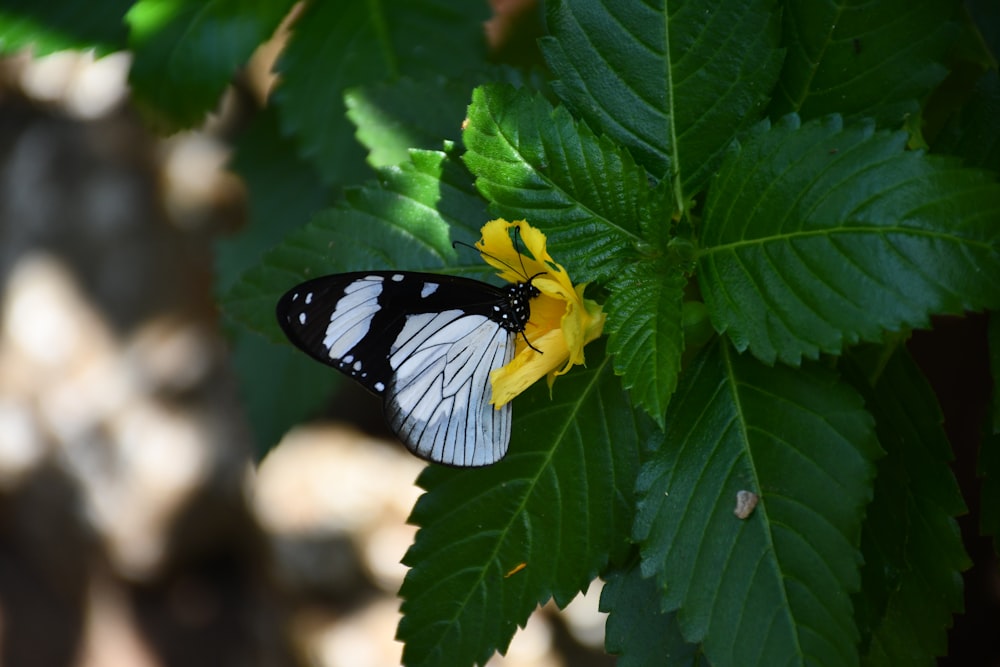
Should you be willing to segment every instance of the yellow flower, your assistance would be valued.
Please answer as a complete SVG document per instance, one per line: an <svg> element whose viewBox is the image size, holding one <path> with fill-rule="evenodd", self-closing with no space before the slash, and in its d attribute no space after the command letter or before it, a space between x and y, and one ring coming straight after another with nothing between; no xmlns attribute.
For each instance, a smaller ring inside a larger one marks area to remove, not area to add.
<svg viewBox="0 0 1000 667"><path fill-rule="evenodd" d="M585 283L574 287L564 268L553 261L546 249L545 235L524 221L509 222L499 218L487 223L481 230L482 238L476 245L485 261L499 270L498 276L514 284L533 276L532 284L541 294L530 301L530 318L523 335L517 337L515 356L509 364L491 372L492 402L497 408L507 403L543 376L547 376L550 390L556 377L565 373L575 364L585 364L583 346L601 336L605 318L600 305L583 297ZM510 234L511 227L518 227L519 242L527 252L519 253Z"/></svg>

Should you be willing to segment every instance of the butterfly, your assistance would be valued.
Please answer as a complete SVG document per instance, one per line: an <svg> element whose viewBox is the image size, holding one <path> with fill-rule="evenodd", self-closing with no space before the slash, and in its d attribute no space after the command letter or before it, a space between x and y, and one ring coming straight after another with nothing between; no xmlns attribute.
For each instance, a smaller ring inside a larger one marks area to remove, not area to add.
<svg viewBox="0 0 1000 667"><path fill-rule="evenodd" d="M540 293L531 283L535 276L502 288L468 278L407 271L371 271L329 275L301 283L283 295L276 306L277 320L290 341L314 358L341 371L383 399L384 414L390 428L412 453L427 460L457 467L486 466L500 460L508 450L511 428L511 405L493 407L490 372L509 363L514 355L516 338L523 333L530 317L530 301Z"/></svg>

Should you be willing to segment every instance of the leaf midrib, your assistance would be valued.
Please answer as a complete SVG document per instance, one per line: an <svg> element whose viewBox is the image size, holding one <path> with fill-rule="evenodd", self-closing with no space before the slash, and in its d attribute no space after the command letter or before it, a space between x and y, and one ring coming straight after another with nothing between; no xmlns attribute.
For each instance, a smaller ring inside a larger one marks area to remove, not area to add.
<svg viewBox="0 0 1000 667"><path fill-rule="evenodd" d="M747 464L753 478L754 491L759 493L762 489L761 482L754 459L750 452L749 437L749 427L743 406L742 399L739 389L740 381L737 379L732 357L732 351L726 341L720 341L721 350L726 373L726 383L731 394L746 454ZM757 510L761 515L761 522L766 528L762 528L767 544L766 553L772 555L770 559L773 565L777 557L769 513L766 501L758 504ZM783 585L778 587L782 600L781 609L791 613L792 605L789 598L783 570L778 566L778 572ZM800 634L798 631L792 633L797 655L803 655ZM792 628L797 627L793 621Z"/></svg>
<svg viewBox="0 0 1000 667"><path fill-rule="evenodd" d="M987 251L994 251L994 246L987 241L974 239L956 234L916 227L899 225L883 226L874 224L861 226L840 226L831 229L805 230L763 236L700 248L696 257L701 258L722 252L731 251L746 247L755 247L767 244L806 238L841 235L871 235L886 236L896 234L923 237L980 248Z"/></svg>
<svg viewBox="0 0 1000 667"><path fill-rule="evenodd" d="M677 208L676 214L682 219L686 217L685 199L683 192L680 175L682 171L677 134L675 100L673 76L673 64L670 46L670 36L669 13L665 10L662 14L664 22L664 33L665 45L663 61L667 95L667 111L666 115L667 129L670 139L672 176L672 186L674 194L674 201Z"/></svg>
<svg viewBox="0 0 1000 667"><path fill-rule="evenodd" d="M792 109L797 112L801 109L804 102L809 96L812 89L812 83L816 76L821 62L822 62L827 50L833 42L832 36L844 10L845 2L838 2L836 15L831 22L822 47L817 54L815 60L809 60L809 74L802 86L796 98L789 96L789 100L793 103ZM800 34L795 36L799 38Z"/></svg>

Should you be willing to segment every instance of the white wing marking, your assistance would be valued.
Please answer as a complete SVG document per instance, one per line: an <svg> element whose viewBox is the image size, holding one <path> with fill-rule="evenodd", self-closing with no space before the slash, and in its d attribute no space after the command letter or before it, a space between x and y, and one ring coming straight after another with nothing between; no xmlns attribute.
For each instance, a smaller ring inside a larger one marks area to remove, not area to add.
<svg viewBox="0 0 1000 667"><path fill-rule="evenodd" d="M483 315L464 315L458 310L410 316L393 346L389 360L395 376L386 391L386 415L390 425L404 443L419 456L450 465L478 466L491 464L503 457L509 444L511 412L509 405L496 410L489 402L492 395L489 373L509 362L514 352L514 335Z"/></svg>
<svg viewBox="0 0 1000 667"><path fill-rule="evenodd" d="M372 319L380 309L378 299L382 291L382 276L370 276L355 281L346 287L344 296L338 301L330 317L323 343L331 359L340 359L358 344L369 332Z"/></svg>
<svg viewBox="0 0 1000 667"><path fill-rule="evenodd" d="M420 347L426 347L424 344L429 338L445 328L448 324L462 317L463 311L455 309L433 313L426 313L407 316L402 329L390 349L389 365L395 370L404 362L408 360Z"/></svg>

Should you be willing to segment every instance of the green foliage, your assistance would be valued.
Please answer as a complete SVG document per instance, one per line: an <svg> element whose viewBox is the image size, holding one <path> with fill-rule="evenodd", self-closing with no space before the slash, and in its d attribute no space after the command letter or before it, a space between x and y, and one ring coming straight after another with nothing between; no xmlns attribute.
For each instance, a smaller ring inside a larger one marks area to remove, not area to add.
<svg viewBox="0 0 1000 667"><path fill-rule="evenodd" d="M9 54L22 49L30 49L34 56L43 56L57 51L71 49L92 49L100 56L125 48L128 35L124 21L125 15L135 0L109 0L96 5L92 3L82 3L75 0L53 0L49 2L37 2L33 0L5 0L0 5L0 53Z"/></svg>
<svg viewBox="0 0 1000 667"><path fill-rule="evenodd" d="M934 0L884 0L874 3L835 2L818 4L809 0L789 0L785 5L782 41L787 53L770 108L772 118L796 111L802 118L817 118L834 112L853 119L870 118L887 127L898 127L908 114L919 113L921 103L949 73L944 63L949 50L954 48L959 27L953 21L959 4Z"/></svg>
<svg viewBox="0 0 1000 667"><path fill-rule="evenodd" d="M301 280L326 273L387 268L431 270L491 279L489 268L451 242L473 243L490 217L524 218L547 234L550 253L605 307L607 339L587 347L587 366L516 398L510 454L486 470L428 469L418 482L425 490L412 515L420 530L408 555L400 636L407 665L482 665L549 598L563 606L599 576L605 579L606 647L625 665L930 664L947 649L947 631L962 602L961 573L969 564L954 521L966 508L948 464L952 457L933 392L903 346L911 328L931 326L933 316L1000 308L1000 139L997 34L984 10L939 0L813 3L796 0L617 2L610 0L548 1L543 75L489 63L482 29L487 3L397 2L308 2L291 22L272 102L237 139L232 167L250 187L250 225L242 235L219 243L217 292L228 318L246 398L263 449L321 404L334 375L284 346L272 314L279 295ZM274 31L292 3L138 1L83 14L66 3L5 3L0 12L0 44L6 51L32 44L38 53L88 45L104 53L129 43L136 55L131 78L137 97L161 128L197 124L256 45ZM989 335L994 389L980 460L983 532L1000 540L1000 324L994 311ZM740 491L758 501L752 512L734 513Z"/></svg>
<svg viewBox="0 0 1000 667"><path fill-rule="evenodd" d="M220 96L237 69L241 67L260 43L271 36L292 5L294 0L137 0L126 17L130 27L129 46L135 57L129 78L135 100L153 122L170 129L195 126L203 121L206 113L214 110ZM177 95L179 87L185 94Z"/></svg>
<svg viewBox="0 0 1000 667"><path fill-rule="evenodd" d="M404 616L397 637L405 642L404 662L409 665L484 664L496 649L505 650L518 625L523 625L535 606L551 598L564 606L614 559L622 559L629 546L624 539L633 518L633 502L621 491L628 488L637 474L640 444L650 432L648 419L634 412L600 349L589 349L587 368L574 369L555 389L551 398L545 385L536 385L519 400L510 453L502 462L488 468L459 470L431 466L417 482L428 492L418 501L410 520L421 527L403 562L412 567L402 588Z"/></svg>
<svg viewBox="0 0 1000 667"><path fill-rule="evenodd" d="M629 247L641 240L639 227L656 191L650 190L645 171L636 165L627 152L606 139L595 136L584 124L578 127L565 108L554 108L544 99L504 85L490 85L477 88L468 111L469 124L463 137L466 145L465 164L476 178L476 187L490 203L495 214L511 219L526 219L545 230L550 244L559 248L559 261L573 274L604 278L623 267ZM605 178L613 172L615 179Z"/></svg>
<svg viewBox="0 0 1000 667"><path fill-rule="evenodd" d="M610 283L613 293L606 303L610 348L615 351L615 371L623 377L623 384L637 403L645 408L662 427L666 407L675 388L680 371L684 342L682 327L682 299L686 280L682 273L673 269L667 262L657 264L635 263L628 266Z"/></svg>
<svg viewBox="0 0 1000 667"><path fill-rule="evenodd" d="M637 160L657 179L668 177L679 181L679 192L690 196L702 190L733 138L760 117L781 66L780 12L774 0L713 0L702 2L677 2L665 9L660 2L640 7L625 2L548 2L548 18L552 34L540 42L556 80L553 85L563 103L600 134L606 135L631 151Z"/></svg>
<svg viewBox="0 0 1000 667"><path fill-rule="evenodd" d="M485 59L485 45L480 24L489 16L485 4L451 2L447 0L385 0L379 3L357 2L310 2L292 29L292 37L279 62L278 72L283 82L274 95L285 133L296 139L301 155L312 161L327 183L353 182L364 155L354 138L354 130L345 113L344 93L349 88L382 80L396 81L401 76L423 77L431 74L449 76L463 73Z"/></svg>
<svg viewBox="0 0 1000 667"><path fill-rule="evenodd" d="M453 239L471 243L476 240L477 222L487 216L483 202L475 196L469 176L446 153L413 151L411 161L397 167L386 167L379 171L380 180L364 186L349 188L334 206L317 214L306 224L287 235L281 243L264 255L263 260L247 271L225 296L226 307L233 317L275 341L284 340L274 316L274 307L282 293L299 282L332 272L406 267L410 269L441 269L449 264L451 273L486 271L486 266L462 267L457 265L457 254L451 245Z"/></svg>
<svg viewBox="0 0 1000 667"><path fill-rule="evenodd" d="M686 370L666 416L667 427L637 479L638 507L633 536L640 545L643 573L659 582L663 610L678 611L677 622L686 640L701 643L712 664L793 664L821 655L825 665L856 664L858 635L847 591L858 591L861 557L857 549L864 509L871 498L875 459L880 455L871 418L858 395L829 370L815 363L796 368L764 365L747 355L739 355L721 338L704 349ZM749 491L761 497L758 506L746 520L733 516L739 491Z"/></svg>
<svg viewBox="0 0 1000 667"><path fill-rule="evenodd" d="M706 664L698 645L686 642L678 626L676 613L663 612L661 608L661 592L652 579L644 578L637 563L625 569L610 569L604 576L606 583L602 593L600 607L601 611L610 613L606 628L606 647L609 653L619 655L616 665L620 667L645 667L649 665L664 664L680 667L695 666Z"/></svg>
<svg viewBox="0 0 1000 667"><path fill-rule="evenodd" d="M876 132L869 122L844 129L838 115L800 125L796 116L787 116L773 126L760 124L723 164L706 202L697 276L716 327L727 332L739 350L747 349L768 364L776 359L796 365L802 356L815 357L818 352L839 353L845 343L880 340L882 332L927 325L930 314L1000 306L1000 290L983 289L981 272L999 276L1000 194L993 174L963 168L959 161L903 151L907 138L904 132Z"/></svg>
<svg viewBox="0 0 1000 667"><path fill-rule="evenodd" d="M866 406L876 420L876 431L887 456L879 461L872 502L868 511L860 545L864 561L862 572L863 589L854 596L855 611L862 634L862 659L868 666L930 663L929 657L946 652L946 631L953 613L963 611L960 571L970 566L952 517L966 511L955 480L947 466L952 457L935 397L905 349L865 348L853 351L845 365L852 383L865 398Z"/></svg>
<svg viewBox="0 0 1000 667"><path fill-rule="evenodd" d="M935 145L936 149L942 152L962 157L966 164L984 167L995 172L1000 171L1000 135L997 131L997 112L1000 107L1000 73L994 68L979 77L967 102L952 115L943 129Z"/></svg>

